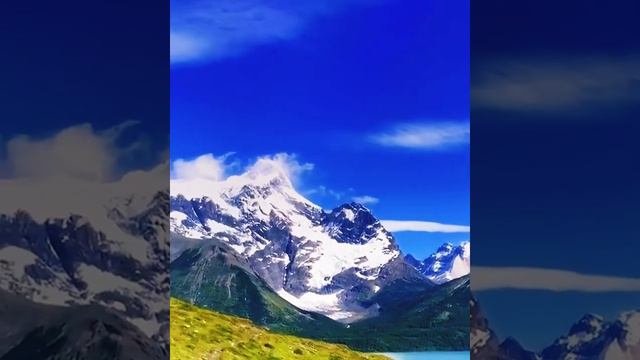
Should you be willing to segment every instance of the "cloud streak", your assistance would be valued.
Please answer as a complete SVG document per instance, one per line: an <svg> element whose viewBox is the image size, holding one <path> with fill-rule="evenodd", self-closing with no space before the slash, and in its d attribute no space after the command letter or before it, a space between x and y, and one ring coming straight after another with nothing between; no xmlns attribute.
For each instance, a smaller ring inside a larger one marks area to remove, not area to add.
<svg viewBox="0 0 640 360"><path fill-rule="evenodd" d="M388 231L395 232L427 232L450 233L466 233L470 232L470 226L445 224L436 222L420 221L389 220L381 220L382 224Z"/></svg>
<svg viewBox="0 0 640 360"><path fill-rule="evenodd" d="M395 147L422 150L432 150L449 148L449 147L468 144L470 139L470 131L469 122L446 122L422 123L400 124L386 131L372 135L368 138L374 143L386 147Z"/></svg>
<svg viewBox="0 0 640 360"><path fill-rule="evenodd" d="M519 111L549 111L572 110L587 106L610 104L640 100L640 55L620 57L594 57L532 58L496 59L478 65L472 70L471 101L474 107L498 110Z"/></svg>
<svg viewBox="0 0 640 360"><path fill-rule="evenodd" d="M352 197L352 200L356 202L364 205L371 204L377 204L379 201L379 199L375 197L367 195L362 195L364 196L356 196Z"/></svg>
<svg viewBox="0 0 640 360"><path fill-rule="evenodd" d="M640 291L640 279L600 275L583 274L565 270L521 267L484 267L474 266L471 271L472 275L471 286L474 291L482 291L504 289L535 290L543 290L561 292L566 291L589 292L635 292Z"/></svg>
<svg viewBox="0 0 640 360"><path fill-rule="evenodd" d="M181 64L205 61L217 60L241 54L256 46L294 39L302 32L310 21L319 16L337 11L349 4L369 2L373 0L345 0L328 2L317 0L305 1L285 0L276 2L256 0L220 0L216 1L184 0L171 2L170 60L172 64Z"/></svg>

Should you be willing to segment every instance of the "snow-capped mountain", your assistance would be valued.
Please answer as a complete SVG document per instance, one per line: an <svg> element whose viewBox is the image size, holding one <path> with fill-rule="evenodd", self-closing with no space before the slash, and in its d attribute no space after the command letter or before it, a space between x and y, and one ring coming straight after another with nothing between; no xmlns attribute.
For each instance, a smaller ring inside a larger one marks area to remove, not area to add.
<svg viewBox="0 0 640 360"><path fill-rule="evenodd" d="M559 338L550 346L543 350L541 354L543 359L593 359L616 360L633 360L640 359L640 311L630 311L622 313L615 321L605 321L601 316L590 314L584 316L570 328L568 334Z"/></svg>
<svg viewBox="0 0 640 360"><path fill-rule="evenodd" d="M466 241L457 246L449 243L445 243L432 254L422 261L416 259L411 255L406 255L405 258L409 264L413 266L428 278L435 283L440 284L459 278L470 273L470 242Z"/></svg>
<svg viewBox="0 0 640 360"><path fill-rule="evenodd" d="M600 316L588 313L572 325L568 333L560 337L538 354L525 350L514 338L508 338L501 343L496 335L490 328L488 322L481 314L476 300L471 301L471 349L472 359L483 360L495 359L514 360L565 360L569 359L580 360L635 360L640 359L640 311L630 311L622 313L616 320L608 321Z"/></svg>
<svg viewBox="0 0 640 360"><path fill-rule="evenodd" d="M233 176L219 182L205 182L198 180L173 180L171 184L171 231L187 238L203 239L214 238L223 241L248 260L253 270L279 295L299 308L324 314L334 319L349 322L371 313L359 305L362 300L372 296L387 283L404 278L425 278L406 264L393 237L371 213L367 208L357 203L345 204L327 213L295 190L286 170L276 162L266 162L260 169L254 168L241 175Z"/></svg>
<svg viewBox="0 0 640 360"><path fill-rule="evenodd" d="M168 189L162 189L162 179L168 172L166 166L147 173L138 172L127 175L119 181L110 183L88 183L80 181L73 186L52 187L51 181L39 183L20 180L3 180L1 185L4 201L0 208L0 289L37 303L68 307L88 305L99 305L117 313L160 344L168 348L169 252L169 234L168 230L169 196Z"/></svg>

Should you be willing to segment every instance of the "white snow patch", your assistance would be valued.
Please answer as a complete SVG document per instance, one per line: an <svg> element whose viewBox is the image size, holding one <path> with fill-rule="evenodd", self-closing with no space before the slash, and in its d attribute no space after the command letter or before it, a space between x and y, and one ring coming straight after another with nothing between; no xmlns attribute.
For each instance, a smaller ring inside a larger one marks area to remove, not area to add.
<svg viewBox="0 0 640 360"><path fill-rule="evenodd" d="M124 278L102 270L94 266L85 264L81 264L78 268L77 271L83 281L87 283L89 292L98 293L106 291L115 291L117 290L121 292L128 293L139 291L144 291L144 288L140 284L128 280Z"/></svg>
<svg viewBox="0 0 640 360"><path fill-rule="evenodd" d="M342 210L342 212L345 218L352 222L355 220L355 213L350 209L345 208L345 209Z"/></svg>
<svg viewBox="0 0 640 360"><path fill-rule="evenodd" d="M620 315L620 321L622 321L626 332L624 340L625 345L629 346L633 346L640 345L640 313L635 311L628 311L630 312L625 312Z"/></svg>
<svg viewBox="0 0 640 360"><path fill-rule="evenodd" d="M187 219L189 217L184 213L179 211L175 211L175 210L170 212L170 216L171 220L175 220L177 222L181 222Z"/></svg>
<svg viewBox="0 0 640 360"><path fill-rule="evenodd" d="M160 179L165 179L163 175L167 165L163 164L149 171L135 171L127 174L117 181L109 182L95 182L74 178L62 177L39 179L10 179L0 180L0 196L3 200L0 204L0 214L12 214L19 209L27 211L39 224L49 219L65 219L73 215L80 215L84 221L106 236L112 251L129 255L143 263L148 262L149 244L141 237L133 236L122 229L108 214L115 209L126 215L131 216L144 209L154 196L166 186Z"/></svg>
<svg viewBox="0 0 640 360"><path fill-rule="evenodd" d="M11 246L0 248L0 288L9 290L21 294L35 302L53 305L65 305L68 301L75 300L79 302L77 293L71 284L69 279L66 273L53 273L54 277L50 279L44 280L36 281L26 274L25 269L27 266L37 264L40 260L35 254L28 250L19 247Z"/></svg>
<svg viewBox="0 0 640 360"><path fill-rule="evenodd" d="M335 320L340 320L350 318L356 314L343 310L340 304L339 296L344 290L329 294L320 294L309 292L305 293L298 297L293 295L282 289L276 292L281 297L293 305L303 310L315 312L323 314Z"/></svg>

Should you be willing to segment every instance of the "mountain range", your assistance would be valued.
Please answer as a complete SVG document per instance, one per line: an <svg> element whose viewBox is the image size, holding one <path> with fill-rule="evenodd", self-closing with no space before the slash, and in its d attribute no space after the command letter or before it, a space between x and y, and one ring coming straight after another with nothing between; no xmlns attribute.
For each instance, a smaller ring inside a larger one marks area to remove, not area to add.
<svg viewBox="0 0 640 360"><path fill-rule="evenodd" d="M595 314L586 314L571 326L567 334L558 338L551 344L539 352L530 351L522 347L516 339L510 337L501 342L493 330L489 327L489 323L482 313L476 299L471 299L471 349L472 359L483 360L495 359L502 360L563 360L569 359L580 360L635 360L640 359L640 311L630 311L622 313L617 319L608 321Z"/></svg>
<svg viewBox="0 0 640 360"><path fill-rule="evenodd" d="M386 351L437 349L464 349L468 347L468 303L469 281L460 264L468 263L468 244L451 248L447 256L436 256L440 267L432 266L426 269L403 256L393 236L365 206L357 203L344 204L330 211L324 210L298 193L285 170L273 164L268 168L244 173L213 183L196 180L173 180L171 186L171 295L198 305L225 313L244 317L278 331L347 344L359 350Z"/></svg>
<svg viewBox="0 0 640 360"><path fill-rule="evenodd" d="M124 177L119 181L99 184L79 182L72 188L61 186L52 190L50 182L24 184L18 180L2 180L3 200L0 210L0 289L3 293L0 311L20 317L20 330L11 338L0 338L0 359L13 359L27 351L39 351L42 359L61 359L74 358L101 359L110 354L112 359L129 358L130 354L137 354L139 359L160 359L167 356L169 348L169 227L169 191L161 180L167 172L160 167L149 172L137 172Z"/></svg>
<svg viewBox="0 0 640 360"><path fill-rule="evenodd" d="M418 260L410 254L405 255L406 261L417 269L428 278L436 284L441 284L463 276L470 273L470 242L466 241L457 246L449 243L445 243L432 254L423 260Z"/></svg>

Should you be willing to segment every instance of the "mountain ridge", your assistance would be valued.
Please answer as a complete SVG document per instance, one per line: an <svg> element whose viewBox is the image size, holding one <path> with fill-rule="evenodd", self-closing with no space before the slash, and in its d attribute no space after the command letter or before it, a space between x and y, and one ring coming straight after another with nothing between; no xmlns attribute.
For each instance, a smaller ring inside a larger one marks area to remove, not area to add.
<svg viewBox="0 0 640 360"><path fill-rule="evenodd" d="M482 360L496 359L501 360L563 360L567 359L586 360L635 360L640 359L640 310L629 311L621 313L617 319L607 321L603 317L593 314L586 314L570 327L568 333L559 337L551 344L537 353L523 348L516 339L509 337L501 343L496 334L490 329L488 322L479 309L478 301L473 299L471 303L471 351L475 359Z"/></svg>
<svg viewBox="0 0 640 360"><path fill-rule="evenodd" d="M78 191L87 188L100 191L86 193L92 196L83 197L73 193L66 203L64 199L72 189L62 188L51 191L50 185L37 183L34 187L48 186L47 191L37 192L30 187L23 187L23 180L1 180L14 191L3 205L0 217L0 288L23 299L48 306L61 306L71 309L89 306L99 306L111 311L168 350L168 321L169 277L168 270L170 254L168 221L169 213L169 190L162 188L158 178L162 170L161 166L149 172L137 172L126 175L118 181L109 183L92 183L80 182ZM124 327L129 326L119 320L114 320L113 324ZM39 316L35 313L24 316ZM143 191L135 191L143 187Z"/></svg>
<svg viewBox="0 0 640 360"><path fill-rule="evenodd" d="M173 233L189 238L200 239L216 238L225 242L238 253L246 257L253 271L281 296L294 305L305 310L317 312L346 323L352 322L374 314L361 304L386 284L402 278L412 278L431 283L426 277L405 263L394 237L365 206L355 203L346 203L326 212L298 193L285 173L276 167L258 172L249 172L215 183L198 194L184 182L172 187L171 206L171 229ZM182 192L197 196L189 199Z"/></svg>
<svg viewBox="0 0 640 360"><path fill-rule="evenodd" d="M405 255L405 260L414 267L421 273L436 284L442 284L466 275L470 273L470 241L464 241L456 246L450 243L445 243L439 247L436 251L423 260L418 260L410 254Z"/></svg>

